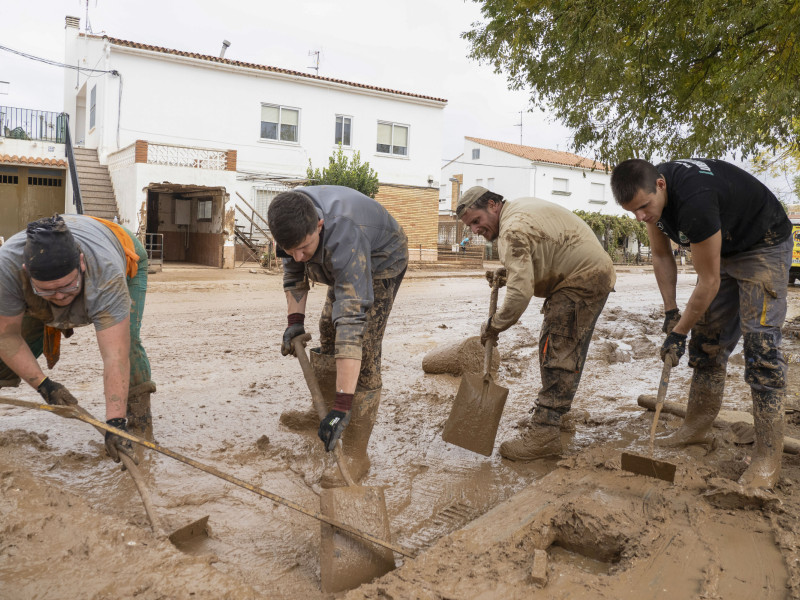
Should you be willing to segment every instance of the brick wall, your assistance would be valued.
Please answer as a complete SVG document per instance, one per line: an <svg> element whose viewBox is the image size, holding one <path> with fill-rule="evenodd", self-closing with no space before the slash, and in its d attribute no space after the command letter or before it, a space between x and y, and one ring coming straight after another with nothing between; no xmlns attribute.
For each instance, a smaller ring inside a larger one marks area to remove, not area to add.
<svg viewBox="0 0 800 600"><path fill-rule="evenodd" d="M458 174L453 176L453 178L457 179L459 183L451 182L451 210L455 212L458 202L463 191L463 174Z"/></svg>
<svg viewBox="0 0 800 600"><path fill-rule="evenodd" d="M389 184L381 184L375 199L387 209L403 228L408 238L409 256L411 262L426 261L436 261L436 256L438 229L438 188L409 186Z"/></svg>
<svg viewBox="0 0 800 600"><path fill-rule="evenodd" d="M148 157L148 142L141 140L137 140L135 143L135 163L147 163Z"/></svg>

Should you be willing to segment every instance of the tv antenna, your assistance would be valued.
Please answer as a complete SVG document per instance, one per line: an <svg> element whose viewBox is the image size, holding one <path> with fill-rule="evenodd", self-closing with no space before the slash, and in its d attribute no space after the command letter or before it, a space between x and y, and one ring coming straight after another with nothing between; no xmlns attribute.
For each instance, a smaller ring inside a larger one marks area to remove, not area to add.
<svg viewBox="0 0 800 600"><path fill-rule="evenodd" d="M523 111L519 111L520 118L520 122L514 125L520 128L520 145L523 145Z"/></svg>
<svg viewBox="0 0 800 600"><path fill-rule="evenodd" d="M85 12L85 33L93 33L90 22L89 15L89 0L85 0L86 9ZM97 5L97 0L95 0L95 8Z"/></svg>
<svg viewBox="0 0 800 600"><path fill-rule="evenodd" d="M313 66L307 67L307 68L315 70L317 77L319 74L320 52L319 50L315 51L310 51L308 52L308 56L315 56L315 65Z"/></svg>

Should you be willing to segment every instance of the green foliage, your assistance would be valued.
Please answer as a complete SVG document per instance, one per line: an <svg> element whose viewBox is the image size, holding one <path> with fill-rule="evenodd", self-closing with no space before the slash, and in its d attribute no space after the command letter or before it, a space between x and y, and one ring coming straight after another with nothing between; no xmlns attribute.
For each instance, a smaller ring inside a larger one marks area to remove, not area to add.
<svg viewBox="0 0 800 600"><path fill-rule="evenodd" d="M587 212L575 209L574 213L582 219L601 239L604 247L608 253L616 262L622 253L621 248L625 243L626 238L630 239L635 238L644 246L649 246L649 239L645 224L627 216L606 215L595 212Z"/></svg>
<svg viewBox="0 0 800 600"><path fill-rule="evenodd" d="M307 170L307 176L310 185L339 185L352 188L372 198L376 196L379 186L378 174L370 167L369 162L361 163L360 152L355 151L351 160L347 158L340 143L338 148L329 159L328 168L321 170L313 169L310 158Z"/></svg>
<svg viewBox="0 0 800 600"><path fill-rule="evenodd" d="M756 172L769 174L774 177L779 177L787 181L791 181L791 190L783 192L775 191L784 208L795 199L800 199L800 145L786 146L759 153L753 161L753 167ZM793 119L793 124L797 138L800 139L800 117Z"/></svg>
<svg viewBox="0 0 800 600"><path fill-rule="evenodd" d="M507 74L510 89L530 90L532 108L550 109L566 125L576 132L572 143L576 151L594 149L599 160L612 164L637 155L642 158L699 156L720 157L728 153L752 156L761 149L798 144L800 137L791 120L800 113L800 4L795 0L768 0L732 2L725 0L623 0L609 3L578 0L473 0L481 5L483 20L462 35L471 44L470 57L493 66L496 72Z"/></svg>

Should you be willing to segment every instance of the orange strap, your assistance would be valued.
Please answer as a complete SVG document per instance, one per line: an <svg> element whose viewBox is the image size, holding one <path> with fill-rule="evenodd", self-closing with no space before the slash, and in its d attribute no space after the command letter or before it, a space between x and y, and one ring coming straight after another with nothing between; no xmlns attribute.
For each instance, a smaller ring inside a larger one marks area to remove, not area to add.
<svg viewBox="0 0 800 600"><path fill-rule="evenodd" d="M119 241L124 251L126 259L126 273L127 277L131 278L135 277L138 271L138 263L140 259L133 242L131 238L121 226L108 220L89 215L85 215L107 226Z"/></svg>
<svg viewBox="0 0 800 600"><path fill-rule="evenodd" d="M60 357L60 346L62 331L59 329L48 326L44 326L43 352L46 358L48 369L52 369L58 361Z"/></svg>

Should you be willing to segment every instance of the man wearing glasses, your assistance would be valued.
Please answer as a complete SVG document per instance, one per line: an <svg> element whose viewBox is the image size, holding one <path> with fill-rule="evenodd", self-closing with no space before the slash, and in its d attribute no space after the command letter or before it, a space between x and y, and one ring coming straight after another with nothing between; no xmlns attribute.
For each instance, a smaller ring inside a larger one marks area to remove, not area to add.
<svg viewBox="0 0 800 600"><path fill-rule="evenodd" d="M139 335L147 285L147 258L145 249L135 236L115 223L82 215L56 215L30 223L26 230L11 237L0 249L0 387L17 387L22 378L50 404L71 405L78 402L65 387L45 376L36 358L45 353L49 369L58 361L61 333L69 338L74 327L93 324L103 362L103 374L107 424L152 439L152 419L150 409L150 394L156 390L150 374L150 365ZM119 450L134 457L130 441L106 433L106 451L116 462Z"/></svg>

